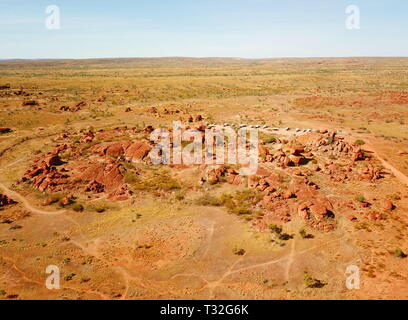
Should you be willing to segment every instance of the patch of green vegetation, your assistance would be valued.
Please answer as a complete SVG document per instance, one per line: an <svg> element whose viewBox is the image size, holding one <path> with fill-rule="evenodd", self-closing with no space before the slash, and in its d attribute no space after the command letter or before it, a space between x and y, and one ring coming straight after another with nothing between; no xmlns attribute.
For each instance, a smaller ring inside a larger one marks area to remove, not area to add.
<svg viewBox="0 0 408 320"><path fill-rule="evenodd" d="M69 274L64 277L64 281L70 281L77 275L74 273L70 273L72 274Z"/></svg>
<svg viewBox="0 0 408 320"><path fill-rule="evenodd" d="M223 194L220 199L223 206L231 213L239 215L251 215L253 212L252 208L262 199L262 194L258 193L254 190L250 189L246 189L244 190L235 192L234 194Z"/></svg>
<svg viewBox="0 0 408 320"><path fill-rule="evenodd" d="M236 245L232 250L233 254L240 256L241 256L245 255L246 251L244 249L240 248L239 249Z"/></svg>
<svg viewBox="0 0 408 320"><path fill-rule="evenodd" d="M144 191L148 192L167 191L172 191L181 189L179 182L174 179L167 170L163 169L158 169L160 170L155 170L151 172L145 177L142 178L138 175L134 175L131 177L125 175L126 182L129 184L134 191Z"/></svg>
<svg viewBox="0 0 408 320"><path fill-rule="evenodd" d="M74 203L71 207L72 210L76 212L83 212L85 208L84 207L83 205L78 203Z"/></svg>
<svg viewBox="0 0 408 320"><path fill-rule="evenodd" d="M272 233L279 234L281 234L283 230L283 228L282 227L275 224L271 224L270 226L269 224L269 229L270 229Z"/></svg>
<svg viewBox="0 0 408 320"><path fill-rule="evenodd" d="M221 200L213 196L208 194L205 194L196 200L196 204L202 206L217 206L215 207L222 206L222 204L223 204Z"/></svg>
<svg viewBox="0 0 408 320"><path fill-rule="evenodd" d="M401 248L396 248L394 252L394 255L399 258L405 258L407 257L407 253L406 255Z"/></svg>
<svg viewBox="0 0 408 320"><path fill-rule="evenodd" d="M304 271L304 282L307 288L323 288L323 287L328 284L324 282L313 277L306 271Z"/></svg>
<svg viewBox="0 0 408 320"><path fill-rule="evenodd" d="M106 208L104 206L98 205L99 206L95 206L94 210L96 211L94 212L101 213L102 213L106 211Z"/></svg>
<svg viewBox="0 0 408 320"><path fill-rule="evenodd" d="M363 202L362 203L366 202L366 200L364 196L363 195L359 195L355 197L355 200L359 202Z"/></svg>
<svg viewBox="0 0 408 320"><path fill-rule="evenodd" d="M311 239L315 237L311 234L307 233L306 229L302 228L299 231L299 233L302 239Z"/></svg>
<svg viewBox="0 0 408 320"><path fill-rule="evenodd" d="M283 241L287 241L291 239L293 239L294 236L283 232L283 227L275 224L272 224L268 226L274 236L279 240Z"/></svg>
<svg viewBox="0 0 408 320"><path fill-rule="evenodd" d="M360 139L359 139L355 141L355 145L360 146L364 145L365 143L365 141Z"/></svg>
<svg viewBox="0 0 408 320"><path fill-rule="evenodd" d="M273 136L271 136L269 137L264 140L265 144L275 143L277 140L277 138Z"/></svg>
<svg viewBox="0 0 408 320"><path fill-rule="evenodd" d="M126 172L124 174L124 178L126 183L132 185L140 182L140 177L134 172L130 170L126 170Z"/></svg>
<svg viewBox="0 0 408 320"><path fill-rule="evenodd" d="M184 200L186 195L185 191L179 191L181 192L177 192L175 196L176 200L180 201Z"/></svg>

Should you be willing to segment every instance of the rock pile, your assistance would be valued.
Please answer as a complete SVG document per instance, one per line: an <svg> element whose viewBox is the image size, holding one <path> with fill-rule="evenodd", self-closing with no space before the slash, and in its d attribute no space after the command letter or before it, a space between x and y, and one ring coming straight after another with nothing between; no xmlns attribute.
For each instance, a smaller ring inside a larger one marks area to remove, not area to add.
<svg viewBox="0 0 408 320"><path fill-rule="evenodd" d="M152 147L148 142L140 141L130 142L132 141L117 141L115 142L108 142L99 144L92 147L91 151L101 156L122 157L127 161L138 163L145 161L147 157L152 148Z"/></svg>
<svg viewBox="0 0 408 320"><path fill-rule="evenodd" d="M99 193L105 191L110 199L121 201L129 199L132 193L127 187L122 171L122 165L117 161L110 158L104 158L104 162L90 162L86 165L80 166L74 169L73 177L82 181L89 182L85 189L86 192L90 192Z"/></svg>
<svg viewBox="0 0 408 320"><path fill-rule="evenodd" d="M318 151L327 152L331 151L331 154L339 157L344 156L351 159L355 161L365 160L365 154L363 150L359 147L348 143L341 137L337 136L336 132L330 132L318 133L312 132L298 137L298 140L310 150L313 152Z"/></svg>
<svg viewBox="0 0 408 320"><path fill-rule="evenodd" d="M3 207L11 205L17 203L14 200L6 196L7 195L0 194L0 207Z"/></svg>
<svg viewBox="0 0 408 320"><path fill-rule="evenodd" d="M45 191L58 192L66 190L67 186L69 183L69 176L63 167L60 171L57 167L63 164L60 158L59 153L66 148L66 144L62 146L58 147L53 151L35 159L32 164L29 168L25 173L22 179L23 182L27 182L33 185L33 187L43 192Z"/></svg>

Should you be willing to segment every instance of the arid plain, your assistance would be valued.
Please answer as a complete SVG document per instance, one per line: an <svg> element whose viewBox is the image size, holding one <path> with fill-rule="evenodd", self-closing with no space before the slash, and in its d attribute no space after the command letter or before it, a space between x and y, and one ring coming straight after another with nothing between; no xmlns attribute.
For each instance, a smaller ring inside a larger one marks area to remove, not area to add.
<svg viewBox="0 0 408 320"><path fill-rule="evenodd" d="M159 59L122 59L34 61L0 61L0 299L407 299L408 267L406 255L408 249L408 58L276 59L267 60L163 58ZM243 177L237 174L238 165L152 165L147 155L152 147L149 137L154 128L172 128L174 120L201 132L211 126L259 126L260 143L259 168L255 176ZM56 265L61 270L61 286L58 291L46 288L46 267ZM360 269L360 289L349 290L346 285L349 265Z"/></svg>

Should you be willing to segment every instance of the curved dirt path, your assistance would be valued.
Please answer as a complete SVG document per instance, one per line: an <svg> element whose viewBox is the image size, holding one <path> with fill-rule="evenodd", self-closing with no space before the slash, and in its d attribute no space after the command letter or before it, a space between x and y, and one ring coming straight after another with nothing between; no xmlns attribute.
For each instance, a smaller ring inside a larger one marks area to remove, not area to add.
<svg viewBox="0 0 408 320"><path fill-rule="evenodd" d="M59 215L65 213L65 210L51 211L46 211L38 209L31 205L27 199L22 195L17 192L13 191L6 186L2 183L0 183L0 188L4 190L6 195L10 197L11 198L19 200L24 206L26 209L36 214L43 215Z"/></svg>
<svg viewBox="0 0 408 320"><path fill-rule="evenodd" d="M408 178L405 174L400 171L387 161L381 157L380 157L378 152L375 147L371 144L365 144L363 148L368 151L374 153L377 158L382 164L385 168L391 171L398 180L407 186L408 186Z"/></svg>

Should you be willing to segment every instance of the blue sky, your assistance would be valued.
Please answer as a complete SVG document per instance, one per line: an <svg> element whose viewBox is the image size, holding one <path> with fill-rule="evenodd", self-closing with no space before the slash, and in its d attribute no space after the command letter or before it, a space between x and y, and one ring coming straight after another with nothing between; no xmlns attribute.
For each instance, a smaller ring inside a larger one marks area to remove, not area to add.
<svg viewBox="0 0 408 320"><path fill-rule="evenodd" d="M0 0L0 59L13 58L82 58L105 57L161 57L165 56L261 58L286 57L376 56L408 56L408 0L115 0L83 1L75 0ZM346 16L345 9L350 4L359 5L361 17L361 30L346 30L345 25ZM45 26L47 5L58 5L61 13L61 30L48 30Z"/></svg>

